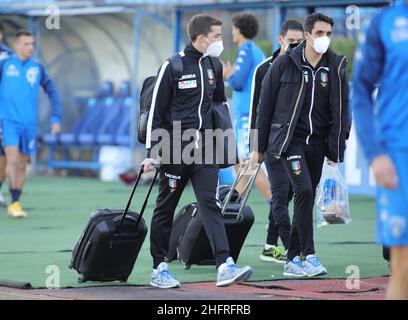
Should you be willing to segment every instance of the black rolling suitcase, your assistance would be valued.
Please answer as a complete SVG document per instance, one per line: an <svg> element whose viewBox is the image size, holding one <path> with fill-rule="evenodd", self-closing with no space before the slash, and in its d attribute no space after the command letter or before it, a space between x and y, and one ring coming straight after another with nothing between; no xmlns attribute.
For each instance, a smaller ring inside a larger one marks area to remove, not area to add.
<svg viewBox="0 0 408 320"><path fill-rule="evenodd" d="M138 178L133 188L127 204L125 210L97 209L93 212L85 228L73 250L70 268L76 270L80 275L78 282L95 281L118 281L126 282L133 269L137 257L139 253L147 233L147 227L142 216L148 201L149 196L159 171L157 169L139 214L129 210L133 196L143 171L143 167L141 167Z"/></svg>
<svg viewBox="0 0 408 320"><path fill-rule="evenodd" d="M196 203L190 203L182 208L176 215L173 222L172 229L169 242L169 246L168 253L166 259L169 262L177 259L177 247L192 217L196 215L198 207Z"/></svg>
<svg viewBox="0 0 408 320"><path fill-rule="evenodd" d="M230 254L233 259L237 261L242 247L249 232L254 222L254 215L250 207L245 205L253 185L260 166L259 164L252 165L248 162L242 165L232 186L225 200L222 204L222 213L230 249ZM179 242L177 249L177 253L178 257L185 267L185 269L189 269L193 264L204 265L215 265L215 259L206 233L202 221L201 215L198 213L191 217L190 221L184 233ZM242 193L236 202L232 203L231 202L236 186L244 175L251 175Z"/></svg>
<svg viewBox="0 0 408 320"><path fill-rule="evenodd" d="M197 203L193 202L185 206L176 214L173 222L171 234L170 236L168 253L166 259L166 261L170 262L177 259L177 248L181 239L184 234L189 223L191 218L197 214ZM231 185L219 185L218 190L219 199L223 202L228 195L231 189ZM240 195L235 189L229 202L237 202Z"/></svg>

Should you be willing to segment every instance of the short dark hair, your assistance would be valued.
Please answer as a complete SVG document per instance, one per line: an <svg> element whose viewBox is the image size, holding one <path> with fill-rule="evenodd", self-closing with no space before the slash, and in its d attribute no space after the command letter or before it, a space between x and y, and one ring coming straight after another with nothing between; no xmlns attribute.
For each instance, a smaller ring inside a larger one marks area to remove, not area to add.
<svg viewBox="0 0 408 320"><path fill-rule="evenodd" d="M17 39L23 36L33 36L33 34L29 31L25 29L21 29L19 30L15 33L14 38Z"/></svg>
<svg viewBox="0 0 408 320"><path fill-rule="evenodd" d="M187 27L187 31L191 41L194 42L200 34L201 35L207 36L211 31L211 27L214 26L220 26L223 24L222 20L212 16L204 14L200 14L193 16L189 21Z"/></svg>
<svg viewBox="0 0 408 320"><path fill-rule="evenodd" d="M280 33L282 36L283 37L286 35L289 30L293 30L302 32L304 31L303 27L301 23L295 20L287 20L281 25L281 29Z"/></svg>
<svg viewBox="0 0 408 320"><path fill-rule="evenodd" d="M232 17L232 23L234 27L239 29L241 34L247 39L251 39L255 38L258 32L259 28L259 24L257 19L256 16L250 13L244 12L242 12L237 14Z"/></svg>
<svg viewBox="0 0 408 320"><path fill-rule="evenodd" d="M0 33L3 34L5 30L4 24L1 22L0 23Z"/></svg>
<svg viewBox="0 0 408 320"><path fill-rule="evenodd" d="M320 21L325 22L331 25L332 28L334 26L334 22L332 18L323 14L319 13L311 13L313 14L309 14L305 22L305 31L311 33L316 23L316 22Z"/></svg>

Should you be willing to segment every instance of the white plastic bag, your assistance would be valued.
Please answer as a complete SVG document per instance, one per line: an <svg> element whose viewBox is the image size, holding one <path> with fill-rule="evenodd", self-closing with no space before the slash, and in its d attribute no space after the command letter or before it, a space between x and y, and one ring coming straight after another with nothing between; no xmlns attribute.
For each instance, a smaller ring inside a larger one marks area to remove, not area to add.
<svg viewBox="0 0 408 320"><path fill-rule="evenodd" d="M332 224L347 224L351 222L350 216L348 196L348 188L346 182L341 173L337 165L331 166L327 164L327 159L325 159L321 178L316 190L316 195L315 202L317 210L317 226L320 227Z"/></svg>

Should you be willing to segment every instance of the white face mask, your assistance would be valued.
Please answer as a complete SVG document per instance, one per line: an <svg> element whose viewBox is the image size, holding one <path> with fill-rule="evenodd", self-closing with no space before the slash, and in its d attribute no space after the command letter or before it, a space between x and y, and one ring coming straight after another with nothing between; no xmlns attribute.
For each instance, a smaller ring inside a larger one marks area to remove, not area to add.
<svg viewBox="0 0 408 320"><path fill-rule="evenodd" d="M205 39L209 44L208 48L206 53L210 56L215 57L219 57L223 51L224 47L223 46L223 41L221 40L216 41L212 43L211 43L205 37Z"/></svg>
<svg viewBox="0 0 408 320"><path fill-rule="evenodd" d="M309 34L312 39L314 40L313 47L316 53L321 54L322 54L326 53L330 45L330 38L326 36L320 37L315 39Z"/></svg>

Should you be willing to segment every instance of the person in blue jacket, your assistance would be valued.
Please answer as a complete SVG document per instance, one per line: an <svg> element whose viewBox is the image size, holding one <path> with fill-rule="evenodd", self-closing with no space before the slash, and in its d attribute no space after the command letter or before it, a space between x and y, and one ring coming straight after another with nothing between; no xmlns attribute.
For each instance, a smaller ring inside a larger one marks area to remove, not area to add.
<svg viewBox="0 0 408 320"><path fill-rule="evenodd" d="M52 133L59 133L61 110L60 99L53 81L40 63L31 58L34 51L34 36L26 30L20 30L15 34L14 41L15 54L4 60L0 61L0 99L1 103L0 116L2 123L2 143L6 155L8 180L12 203L8 207L8 214L14 218L26 218L27 214L22 208L19 202L25 179L25 171L30 155L35 152L39 85L43 88L50 98L53 109L51 119L51 127Z"/></svg>
<svg viewBox="0 0 408 320"><path fill-rule="evenodd" d="M5 203L1 190L2 185L5 179L6 161L4 150L0 142L0 207L4 207ZM12 55L13 53L12 49L7 46L7 45L3 43L5 29L4 25L0 22L0 61L5 59ZM0 128L1 130L1 125Z"/></svg>
<svg viewBox="0 0 408 320"><path fill-rule="evenodd" d="M237 56L234 65L229 62L223 63L224 77L228 82L229 86L233 89L232 100L232 114L238 149L238 154L241 160L249 157L249 120L250 109L252 81L256 67L266 58L261 49L257 47L253 41L258 32L259 26L257 18L252 14L246 12L242 12L232 16L232 29L233 41L239 45ZM266 200L271 203L271 196L269 182L264 170L260 170L255 181L256 186L261 192ZM247 176L244 176L236 188L238 192L242 192L247 182ZM237 172L239 168L239 163L235 168Z"/></svg>
<svg viewBox="0 0 408 320"><path fill-rule="evenodd" d="M370 25L360 47L356 53L353 74L354 95L352 101L357 134L361 142L367 159L371 166L377 182L377 242L391 248L391 274L386 296L389 299L408 299L408 121L408 74L407 70L408 62L408 0L400 1L397 5L382 10L372 18ZM374 92L378 86L380 91L374 103Z"/></svg>

